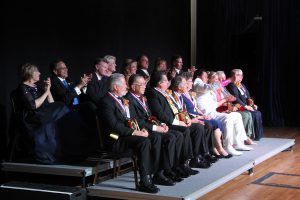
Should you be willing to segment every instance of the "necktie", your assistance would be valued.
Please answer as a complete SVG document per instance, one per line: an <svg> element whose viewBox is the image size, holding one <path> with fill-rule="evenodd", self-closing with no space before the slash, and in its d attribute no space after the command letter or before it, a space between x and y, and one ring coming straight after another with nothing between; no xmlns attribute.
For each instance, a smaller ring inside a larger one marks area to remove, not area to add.
<svg viewBox="0 0 300 200"><path fill-rule="evenodd" d="M65 87L69 90L70 88L66 80L64 80L62 81Z"/></svg>
<svg viewBox="0 0 300 200"><path fill-rule="evenodd" d="M67 90L70 90L70 86L68 84L66 80L64 80L62 81ZM79 101L77 97L76 96L73 100L73 105L78 105L79 103Z"/></svg>

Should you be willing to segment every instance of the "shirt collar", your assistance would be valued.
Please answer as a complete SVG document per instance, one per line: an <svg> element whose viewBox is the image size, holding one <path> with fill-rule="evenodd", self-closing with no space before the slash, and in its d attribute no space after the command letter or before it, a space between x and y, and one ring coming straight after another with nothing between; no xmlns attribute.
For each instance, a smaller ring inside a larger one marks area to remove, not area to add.
<svg viewBox="0 0 300 200"><path fill-rule="evenodd" d="M96 75L98 80L101 80L102 78L102 76L97 73L99 72L95 72Z"/></svg>
<svg viewBox="0 0 300 200"><path fill-rule="evenodd" d="M63 82L65 79L62 78L57 76L60 81Z"/></svg>

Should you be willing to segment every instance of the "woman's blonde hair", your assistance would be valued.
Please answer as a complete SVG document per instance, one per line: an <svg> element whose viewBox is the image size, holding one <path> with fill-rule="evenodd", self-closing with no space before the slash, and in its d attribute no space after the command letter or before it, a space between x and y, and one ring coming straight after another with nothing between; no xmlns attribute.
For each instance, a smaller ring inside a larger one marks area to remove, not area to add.
<svg viewBox="0 0 300 200"><path fill-rule="evenodd" d="M214 71L209 71L207 72L208 76L208 81L210 84L212 80L216 77L218 77L218 74Z"/></svg>
<svg viewBox="0 0 300 200"><path fill-rule="evenodd" d="M26 63L22 65L21 64L20 71L20 76L22 80L22 81L26 81L30 79L31 77L32 79L33 72L38 71L38 69L36 65L30 63Z"/></svg>

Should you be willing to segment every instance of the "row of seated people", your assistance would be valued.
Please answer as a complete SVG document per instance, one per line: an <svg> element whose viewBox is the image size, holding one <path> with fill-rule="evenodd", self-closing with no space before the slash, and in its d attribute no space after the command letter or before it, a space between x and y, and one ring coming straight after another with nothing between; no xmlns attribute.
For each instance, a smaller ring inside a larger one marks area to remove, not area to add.
<svg viewBox="0 0 300 200"><path fill-rule="evenodd" d="M128 149L133 149L138 155L140 178L140 191L155 193L160 190L154 184L167 185L173 185L184 178L199 173L190 167L207 168L219 158L229 158L233 155L240 155L239 150L252 150L243 143L249 141L241 117L235 117L231 120L223 120L202 109L197 109L196 105L189 102L192 96L190 92L193 84L192 76L188 73L174 76L171 84L168 80L166 72L157 70L150 77L145 79L143 75L131 75L127 82L123 74L116 73L106 76L108 65L107 59L97 59L95 63L95 73L91 76L84 75L77 86L71 82L65 83L68 78L68 69L62 59L51 64L52 77L44 81L44 88L40 88L36 84L39 80L40 73L37 67L28 63L21 67L22 81L19 87L19 94L20 106L23 112L24 124L27 146L38 162L50 164L61 161L78 159L91 152L95 144L90 145L95 141L95 134L93 124L96 109L103 126L106 147L116 152L122 152ZM223 146L221 137L225 138ZM150 87L146 90L147 81ZM193 85L197 85L197 78ZM227 115L234 115L230 113L223 113Z"/></svg>

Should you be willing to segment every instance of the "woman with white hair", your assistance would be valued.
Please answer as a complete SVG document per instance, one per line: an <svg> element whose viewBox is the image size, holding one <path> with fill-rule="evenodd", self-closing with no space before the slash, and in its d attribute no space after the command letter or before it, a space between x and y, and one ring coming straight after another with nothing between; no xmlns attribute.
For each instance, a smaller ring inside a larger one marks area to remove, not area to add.
<svg viewBox="0 0 300 200"><path fill-rule="evenodd" d="M196 93L196 98L198 107L201 111L203 113L210 116L211 118L219 120L223 123L224 127L224 147L227 152L233 155L242 155L242 152L236 150L248 151L253 149L244 145L244 141L247 140L247 137L243 123L242 118L240 114L235 112L227 113L220 113L216 111L217 107L225 102L229 99L224 98L221 102L217 102L216 96L211 85L207 84L208 76L207 72L203 70L197 70L194 77L195 78L193 88Z"/></svg>

